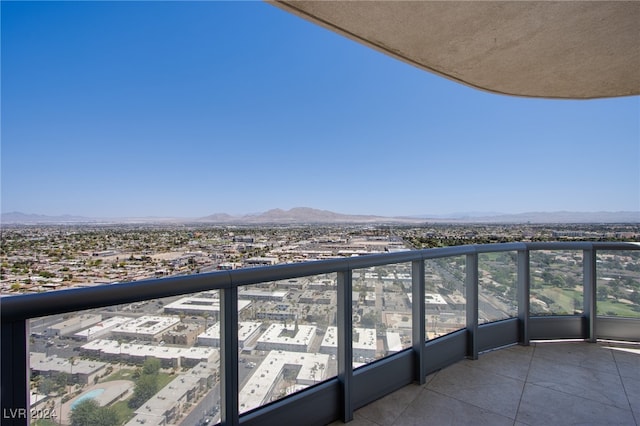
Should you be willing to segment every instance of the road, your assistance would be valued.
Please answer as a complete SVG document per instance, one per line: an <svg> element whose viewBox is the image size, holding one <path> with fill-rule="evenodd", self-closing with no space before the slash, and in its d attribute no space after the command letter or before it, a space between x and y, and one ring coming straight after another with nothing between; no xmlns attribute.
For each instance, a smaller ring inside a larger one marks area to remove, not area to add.
<svg viewBox="0 0 640 426"><path fill-rule="evenodd" d="M210 392L204 397L201 400L181 422L181 426L191 426L207 424L216 424L220 419L220 413L219 409L220 399L220 386L217 382ZM242 355L239 359L244 360L239 363L238 373L239 387L241 390L250 377L255 368L249 366L249 362L255 362L259 364L265 356L253 355ZM208 423L204 422L209 419Z"/></svg>
<svg viewBox="0 0 640 426"><path fill-rule="evenodd" d="M478 303L478 311L479 318L481 318L488 322L498 319L502 319L509 315L505 312L508 312L507 307L499 301L487 295L479 294ZM454 283L454 288L462 294L466 296L465 283L459 279L449 270L434 262L433 265L438 274L448 281Z"/></svg>
<svg viewBox="0 0 640 426"><path fill-rule="evenodd" d="M210 419L208 424L216 424L219 420L220 388L219 383L216 383L212 389L200 401L180 423L183 426L193 426L205 424L205 419Z"/></svg>

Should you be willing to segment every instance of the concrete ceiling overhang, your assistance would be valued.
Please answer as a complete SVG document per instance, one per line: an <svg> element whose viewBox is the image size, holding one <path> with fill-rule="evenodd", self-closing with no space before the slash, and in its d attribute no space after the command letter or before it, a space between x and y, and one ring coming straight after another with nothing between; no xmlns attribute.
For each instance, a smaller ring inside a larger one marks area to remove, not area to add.
<svg viewBox="0 0 640 426"><path fill-rule="evenodd" d="M640 1L317 1L276 0L271 2L281 8L415 66L473 87L496 93L530 97L582 99L636 95L640 94Z"/></svg>

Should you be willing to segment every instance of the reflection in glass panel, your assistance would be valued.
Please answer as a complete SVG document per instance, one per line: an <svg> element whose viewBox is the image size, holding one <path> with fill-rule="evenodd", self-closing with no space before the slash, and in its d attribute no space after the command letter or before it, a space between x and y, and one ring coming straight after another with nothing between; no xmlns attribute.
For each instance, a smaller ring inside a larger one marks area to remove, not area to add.
<svg viewBox="0 0 640 426"><path fill-rule="evenodd" d="M457 331L466 327L466 305L465 272L466 259L463 255L453 257L425 260L425 308L426 316L425 321L427 340Z"/></svg>
<svg viewBox="0 0 640 426"><path fill-rule="evenodd" d="M353 271L353 292L352 296L353 310L353 364L354 368L400 351L411 346L412 323L411 296L412 289L411 264L402 264L386 265Z"/></svg>
<svg viewBox="0 0 640 426"><path fill-rule="evenodd" d="M514 317L517 317L517 252L497 252L495 253L481 253L478 255L479 273L479 292L478 296L479 310L479 324L491 322Z"/></svg>
<svg viewBox="0 0 640 426"><path fill-rule="evenodd" d="M240 319L238 335L239 339L239 406L242 413L279 399L337 375L337 339L336 324L337 274L304 277L241 287L238 292Z"/></svg>
<svg viewBox="0 0 640 426"><path fill-rule="evenodd" d="M160 418L169 423L195 424L217 418L219 411L219 349L200 338L206 329L218 320L220 303L218 290L189 295L153 300L80 312L32 319L30 323L30 335L31 400L32 408L45 410L56 415L55 423L70 424L72 419L80 424L91 424L90 415L113 420L113 424L156 424Z"/></svg>
<svg viewBox="0 0 640 426"><path fill-rule="evenodd" d="M597 251L597 263L596 267L597 281L597 287L596 294L598 315L640 318L640 251Z"/></svg>
<svg viewBox="0 0 640 426"><path fill-rule="evenodd" d="M531 251L530 256L530 270L531 278L530 301L530 311L532 315L580 315L583 311L583 251L555 251Z"/></svg>

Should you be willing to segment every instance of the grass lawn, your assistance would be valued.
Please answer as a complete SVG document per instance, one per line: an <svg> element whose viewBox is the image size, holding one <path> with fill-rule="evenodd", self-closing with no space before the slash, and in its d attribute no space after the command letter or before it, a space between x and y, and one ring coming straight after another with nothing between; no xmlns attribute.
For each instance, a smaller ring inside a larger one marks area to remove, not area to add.
<svg viewBox="0 0 640 426"><path fill-rule="evenodd" d="M134 410L128 407L128 400L123 401L119 401L111 406L116 412L121 425L128 422L134 415Z"/></svg>
<svg viewBox="0 0 640 426"><path fill-rule="evenodd" d="M580 300L579 310L582 310L582 301L583 297L582 293L572 289L566 289L554 287L547 287L542 289L538 290L539 294L543 295L554 301L553 305L555 308L550 314L567 314L572 315L574 312L574 299Z"/></svg>
<svg viewBox="0 0 640 426"><path fill-rule="evenodd" d="M158 389L163 389L166 385L177 377L177 375L174 375L167 373L160 372L158 378Z"/></svg>
<svg viewBox="0 0 640 426"><path fill-rule="evenodd" d="M573 300L576 299L580 301L580 306L582 306L583 295L582 292L571 289L548 287L541 289L537 290L539 294L549 298L555 302L552 306L553 312L546 314L573 314L574 310L574 304ZM626 304L610 300L603 301L597 300L597 307L598 315L613 315L623 317L640 318L640 312L633 310L631 305Z"/></svg>
<svg viewBox="0 0 640 426"><path fill-rule="evenodd" d="M624 317L640 318L640 312L634 311L630 305L625 304L611 300L602 301L598 300L597 303L597 307L598 315L612 315Z"/></svg>
<svg viewBox="0 0 640 426"><path fill-rule="evenodd" d="M122 368L114 372L103 380L100 381L103 382L118 380L135 380L131 377L135 371L135 369L129 368Z"/></svg>

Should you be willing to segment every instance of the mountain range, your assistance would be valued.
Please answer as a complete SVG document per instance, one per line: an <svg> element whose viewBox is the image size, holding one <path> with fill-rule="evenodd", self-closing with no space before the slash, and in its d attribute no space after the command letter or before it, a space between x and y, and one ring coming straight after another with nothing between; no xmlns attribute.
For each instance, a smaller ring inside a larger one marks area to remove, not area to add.
<svg viewBox="0 0 640 426"><path fill-rule="evenodd" d="M98 218L68 215L54 216L16 212L2 213L0 220L1 224L63 224L134 223L190 223L244 225L268 224L395 224L446 223L551 223L640 223L640 212L625 211L621 212L534 212L515 214L483 213L459 213L448 215L427 215L399 217L388 217L372 215L351 215L304 207L298 207L288 210L274 209L261 213L242 215L231 215L224 213L218 213L198 218L141 217Z"/></svg>

